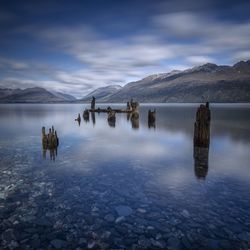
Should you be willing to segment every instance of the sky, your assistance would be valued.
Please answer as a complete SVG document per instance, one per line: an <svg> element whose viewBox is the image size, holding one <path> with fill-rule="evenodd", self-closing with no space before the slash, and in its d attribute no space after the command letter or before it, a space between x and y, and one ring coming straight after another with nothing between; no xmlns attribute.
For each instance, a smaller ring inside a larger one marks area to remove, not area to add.
<svg viewBox="0 0 250 250"><path fill-rule="evenodd" d="M185 0L72 0L7 0L0 0L0 88L17 88L40 87L73 95L79 99L97 88L117 84L123 86L129 82L138 80L152 74L163 73L176 69L181 70L207 63L215 63L219 65L232 65L238 61L250 59L250 1L210 0L197 1Z"/></svg>

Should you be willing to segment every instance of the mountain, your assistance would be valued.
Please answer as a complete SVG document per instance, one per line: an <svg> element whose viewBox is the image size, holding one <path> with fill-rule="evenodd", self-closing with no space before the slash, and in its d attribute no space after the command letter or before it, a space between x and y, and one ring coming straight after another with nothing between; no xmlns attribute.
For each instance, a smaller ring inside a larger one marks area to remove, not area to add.
<svg viewBox="0 0 250 250"><path fill-rule="evenodd" d="M129 83L112 95L107 98L107 102L124 102L133 98L141 102L199 102L203 101L218 102L250 102L250 60L239 62L232 66L219 66L215 64L208 63L203 65L182 71L174 71L167 73L152 75L141 80Z"/></svg>
<svg viewBox="0 0 250 250"><path fill-rule="evenodd" d="M122 88L120 85L109 85L109 86L98 88L93 91L81 99L80 101L87 102L89 102L92 98L93 95L98 101L99 102L105 102L114 94Z"/></svg>
<svg viewBox="0 0 250 250"><path fill-rule="evenodd" d="M3 103L37 103L66 102L70 101L75 100L74 97L60 93L56 92L51 92L43 88L37 87L33 87L35 88L17 89L0 89L0 102Z"/></svg>
<svg viewBox="0 0 250 250"><path fill-rule="evenodd" d="M73 96L68 94L60 93L62 92L49 91L56 96L56 97L64 99L66 101L72 102L78 100Z"/></svg>

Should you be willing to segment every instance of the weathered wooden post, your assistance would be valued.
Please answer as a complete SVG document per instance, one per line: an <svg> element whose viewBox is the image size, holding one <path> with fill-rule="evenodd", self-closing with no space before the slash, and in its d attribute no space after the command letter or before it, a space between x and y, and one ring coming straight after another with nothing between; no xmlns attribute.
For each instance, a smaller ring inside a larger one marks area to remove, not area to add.
<svg viewBox="0 0 250 250"><path fill-rule="evenodd" d="M43 148L47 148L48 143L48 139L46 133L45 127L42 127L42 142Z"/></svg>
<svg viewBox="0 0 250 250"><path fill-rule="evenodd" d="M194 144L195 146L204 147L208 147L210 142L210 125L211 115L209 107L209 103L206 103L206 105L201 104L196 113L196 120L194 126Z"/></svg>
<svg viewBox="0 0 250 250"><path fill-rule="evenodd" d="M193 137L194 150L193 155L194 159L194 163L195 173L196 177L200 179L200 178L204 179L206 176L208 172L208 159L209 155L210 133L210 129L211 113L209 108L209 104L207 101L206 105L202 104L200 106L197 110L196 115L196 120L194 126L194 139Z"/></svg>
<svg viewBox="0 0 250 250"><path fill-rule="evenodd" d="M131 109L131 107L130 102L127 102L127 110L130 111Z"/></svg>
<svg viewBox="0 0 250 250"><path fill-rule="evenodd" d="M148 113L148 128L155 128L155 121L156 111L154 108L154 111L149 110Z"/></svg>
<svg viewBox="0 0 250 250"><path fill-rule="evenodd" d="M57 131L55 131L55 135L56 143L56 147L60 146L59 145L59 139L57 135Z"/></svg>
<svg viewBox="0 0 250 250"><path fill-rule="evenodd" d="M48 146L51 147L52 141L52 133L51 128L49 128L48 141Z"/></svg>
<svg viewBox="0 0 250 250"><path fill-rule="evenodd" d="M91 110L95 110L95 97L93 95L91 103Z"/></svg>

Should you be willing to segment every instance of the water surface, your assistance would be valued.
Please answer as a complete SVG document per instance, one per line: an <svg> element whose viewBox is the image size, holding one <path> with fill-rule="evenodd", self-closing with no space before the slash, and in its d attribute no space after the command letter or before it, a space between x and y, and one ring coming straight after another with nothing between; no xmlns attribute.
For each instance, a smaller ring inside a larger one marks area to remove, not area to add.
<svg viewBox="0 0 250 250"><path fill-rule="evenodd" d="M115 126L107 123L107 114L103 113L90 116L89 122L82 119L80 126L74 119L89 105L58 104L34 105L24 104L0 105L0 159L0 243L3 248L36 249L87 249L250 249L250 239L250 104L211 104L212 117L210 145L208 153L208 165L198 170L193 155L193 125L198 104L141 104L140 109L140 120L132 123L126 114L117 114ZM43 125L47 129L53 125L58 132L60 143L57 152L43 151L41 143L41 129ZM147 121L147 110L157 109L156 123L150 126ZM123 104L112 104L113 107L123 107Z"/></svg>

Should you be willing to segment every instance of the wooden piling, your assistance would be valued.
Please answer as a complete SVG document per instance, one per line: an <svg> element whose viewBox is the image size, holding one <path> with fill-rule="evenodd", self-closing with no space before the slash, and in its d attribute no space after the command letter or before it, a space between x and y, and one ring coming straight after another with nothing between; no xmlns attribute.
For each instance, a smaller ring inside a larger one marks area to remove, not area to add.
<svg viewBox="0 0 250 250"><path fill-rule="evenodd" d="M91 110L95 110L95 97L93 95L91 103Z"/></svg>
<svg viewBox="0 0 250 250"><path fill-rule="evenodd" d="M211 113L209 107L209 103L206 103L206 105L201 104L196 113L196 120L194 124L194 145L200 147L208 147L210 142L210 127Z"/></svg>

